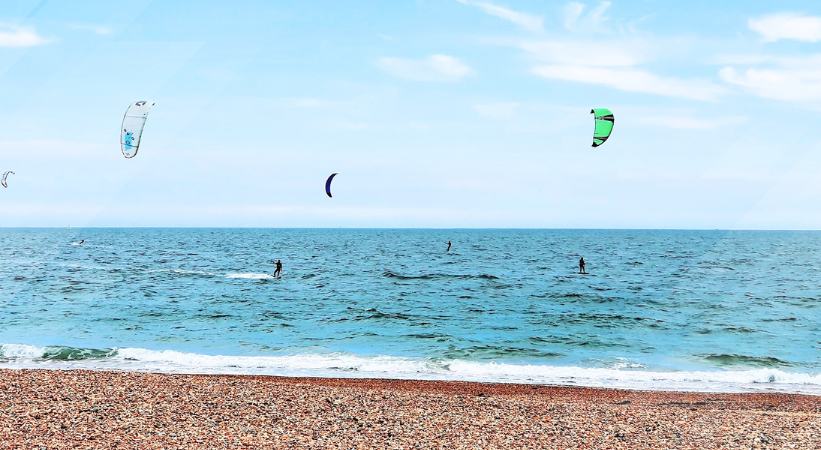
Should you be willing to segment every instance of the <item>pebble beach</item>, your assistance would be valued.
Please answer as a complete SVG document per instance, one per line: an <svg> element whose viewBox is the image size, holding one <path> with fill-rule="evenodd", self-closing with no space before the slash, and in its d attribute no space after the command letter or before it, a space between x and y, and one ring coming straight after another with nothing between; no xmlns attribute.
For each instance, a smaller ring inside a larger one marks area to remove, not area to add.
<svg viewBox="0 0 821 450"><path fill-rule="evenodd" d="M821 399L816 396L769 393L676 393L527 385L429 381L161 374L126 372L27 370L0 370L0 448L441 448L821 448Z"/></svg>

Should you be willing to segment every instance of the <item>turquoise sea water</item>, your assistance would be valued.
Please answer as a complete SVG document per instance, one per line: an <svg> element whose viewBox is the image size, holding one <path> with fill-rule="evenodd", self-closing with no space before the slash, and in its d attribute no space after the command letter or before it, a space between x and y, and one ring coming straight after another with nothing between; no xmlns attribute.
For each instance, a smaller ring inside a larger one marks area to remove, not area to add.
<svg viewBox="0 0 821 450"><path fill-rule="evenodd" d="M550 383L654 389L723 390L773 390L821 393L821 232L666 231L640 230L482 230L142 229L0 229L0 367L89 368L186 372L413 378ZM272 279L273 259L284 261L283 278ZM579 254L586 258L589 275L576 275ZM445 252L447 240L454 242L451 252Z"/></svg>

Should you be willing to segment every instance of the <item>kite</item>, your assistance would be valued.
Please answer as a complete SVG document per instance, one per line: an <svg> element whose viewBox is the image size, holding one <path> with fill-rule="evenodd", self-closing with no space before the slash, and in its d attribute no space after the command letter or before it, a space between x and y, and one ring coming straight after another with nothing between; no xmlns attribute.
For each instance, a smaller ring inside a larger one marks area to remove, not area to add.
<svg viewBox="0 0 821 450"><path fill-rule="evenodd" d="M0 181L0 183L4 189L8 187L7 182L7 178L9 174L15 174L15 172L11 171L7 171L3 173L2 178Z"/></svg>
<svg viewBox="0 0 821 450"><path fill-rule="evenodd" d="M328 197L332 197L331 188L331 184L334 178L337 174L338 173L332 173L327 179L325 185L325 190Z"/></svg>
<svg viewBox="0 0 821 450"><path fill-rule="evenodd" d="M614 124L614 116L610 110L605 108L595 108L591 110L591 114L594 114L594 118L595 126L592 147L597 147L603 144L609 137L612 132Z"/></svg>
<svg viewBox="0 0 821 450"><path fill-rule="evenodd" d="M148 114L154 106L156 102L142 101L138 101L128 106L123 119L121 129L121 149L122 153L125 158L133 158L138 152L141 140L141 136L147 119Z"/></svg>

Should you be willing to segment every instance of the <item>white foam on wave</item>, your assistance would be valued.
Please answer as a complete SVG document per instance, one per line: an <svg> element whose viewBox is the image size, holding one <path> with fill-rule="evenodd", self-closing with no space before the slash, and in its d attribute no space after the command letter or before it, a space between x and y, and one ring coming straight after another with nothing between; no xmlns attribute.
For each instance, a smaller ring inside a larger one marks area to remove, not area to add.
<svg viewBox="0 0 821 450"><path fill-rule="evenodd" d="M273 275L269 274L261 273L229 273L224 276L230 279L274 279Z"/></svg>
<svg viewBox="0 0 821 450"><path fill-rule="evenodd" d="M621 357L617 357L614 361L610 363L610 367L614 369L639 369L646 368L646 366L640 363L634 362L626 358Z"/></svg>
<svg viewBox="0 0 821 450"><path fill-rule="evenodd" d="M202 374L238 374L298 376L443 380L564 385L651 390L666 390L716 392L744 392L763 391L792 392L821 395L821 373L786 372L776 368L763 368L744 370L689 371L657 371L647 370L496 363L459 360L435 361L427 359L386 356L362 356L342 353L285 355L277 356L237 356L211 355L165 350L161 351L138 348L121 348L104 358L64 361L40 360L46 348L19 344L2 344L0 348L0 368L29 368L118 370Z"/></svg>
<svg viewBox="0 0 821 450"><path fill-rule="evenodd" d="M517 365L466 361L454 361L448 366L451 371L469 379L530 383L558 384L562 385L567 384L598 387L618 387L632 389L655 390L714 391L770 391L801 392L821 395L821 374L797 373L768 368L740 370L694 371L677 371L623 370L612 368L594 368L571 366Z"/></svg>
<svg viewBox="0 0 821 450"><path fill-rule="evenodd" d="M343 372L404 373L410 371L414 373L430 370L425 361L386 356L364 357L345 354L309 354L274 356L238 356L208 355L167 350L158 351L136 348L126 348L118 350L118 356L124 360L134 361L160 371L167 369L211 373L222 373L226 371L230 373L306 375L315 371Z"/></svg>
<svg viewBox="0 0 821 450"><path fill-rule="evenodd" d="M45 351L46 348L23 344L0 344L0 358L13 359L33 359L41 357Z"/></svg>

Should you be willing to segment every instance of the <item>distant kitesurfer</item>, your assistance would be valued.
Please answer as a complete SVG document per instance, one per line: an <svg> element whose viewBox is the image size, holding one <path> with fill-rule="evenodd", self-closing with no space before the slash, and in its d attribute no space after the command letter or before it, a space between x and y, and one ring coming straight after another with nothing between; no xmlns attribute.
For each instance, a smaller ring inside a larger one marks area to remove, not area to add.
<svg viewBox="0 0 821 450"><path fill-rule="evenodd" d="M586 268L586 264L584 258L582 257L580 257L579 264L579 274L585 274L587 273L585 269Z"/></svg>
<svg viewBox="0 0 821 450"><path fill-rule="evenodd" d="M281 260L277 259L275 263L275 270L273 276L276 278L281 278L282 266Z"/></svg>
<svg viewBox="0 0 821 450"><path fill-rule="evenodd" d="M451 248L452 244L450 240L447 243L447 250L445 251L449 252Z"/></svg>
<svg viewBox="0 0 821 450"><path fill-rule="evenodd" d="M83 239L82 241L81 239L78 243L78 245L80 245L84 244L85 240Z"/></svg>

